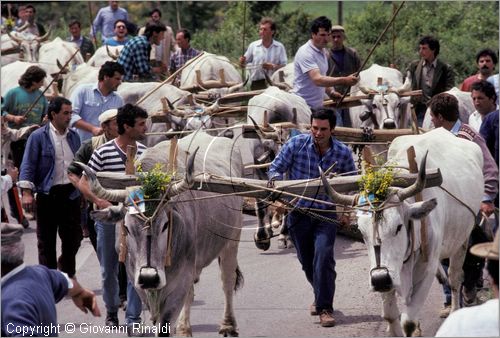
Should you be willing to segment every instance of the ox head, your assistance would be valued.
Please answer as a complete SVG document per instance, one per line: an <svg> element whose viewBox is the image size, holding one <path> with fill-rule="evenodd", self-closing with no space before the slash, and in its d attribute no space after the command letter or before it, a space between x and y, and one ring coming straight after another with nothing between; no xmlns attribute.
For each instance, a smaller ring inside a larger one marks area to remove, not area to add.
<svg viewBox="0 0 500 338"><path fill-rule="evenodd" d="M47 40L51 32L51 26L45 35L39 37L32 34L14 34L10 32L7 33L12 40L19 45L20 53L20 60L30 62L37 62L39 57L39 51L41 44Z"/></svg>
<svg viewBox="0 0 500 338"><path fill-rule="evenodd" d="M393 129L403 127L401 122L406 116L407 105L409 102L409 97L403 97L398 94L398 91L393 88L384 88L375 92L361 87L361 91L365 94L370 95L370 99L365 99L361 100L365 109L364 113L361 113L359 118L368 125L368 124L373 123L375 129ZM405 124L404 119L403 124Z"/></svg>
<svg viewBox="0 0 500 338"><path fill-rule="evenodd" d="M358 226L368 250L371 268L370 273L370 284L375 292L386 292L401 286L401 272L404 263L412 254L415 241L412 235L414 229L412 220L421 219L429 214L437 205L436 198L422 202L408 203L406 199L413 197L425 188L426 176L426 154L422 159L417 179L415 183L406 188L399 188L391 187L386 200L378 203L365 203L356 205ZM333 202L353 206L359 199L359 195L344 195L337 192L330 186L322 172L322 179L326 190Z"/></svg>
<svg viewBox="0 0 500 338"><path fill-rule="evenodd" d="M176 209L176 205L171 203L172 199L189 189L193 183L194 160L197 150L188 159L185 178L179 182L171 183L167 188L162 198L152 215L146 216L140 209L140 205L131 202L131 197L140 188L136 186L123 190L106 190L99 183L94 172L84 164L79 163L89 179L90 188L98 197L117 202L126 203L118 206L92 212L91 217L108 225L124 219L124 228L117 227L117 237L120 250L125 246L127 251L126 262L129 276L133 275L134 284L138 288L145 289L162 289L167 283L165 273L168 257L176 257L173 259L184 259L192 245L180 248L176 244L177 236L187 236L183 218ZM170 242L173 248L169 253Z"/></svg>

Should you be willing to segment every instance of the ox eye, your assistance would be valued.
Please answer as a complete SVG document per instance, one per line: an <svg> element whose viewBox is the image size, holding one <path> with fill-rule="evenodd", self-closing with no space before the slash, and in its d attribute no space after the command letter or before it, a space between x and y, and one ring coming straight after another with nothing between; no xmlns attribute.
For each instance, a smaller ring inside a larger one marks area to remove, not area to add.
<svg viewBox="0 0 500 338"><path fill-rule="evenodd" d="M130 235L130 232L127 225L124 225L124 227L128 235Z"/></svg>
<svg viewBox="0 0 500 338"><path fill-rule="evenodd" d="M167 229L168 223L169 222L165 222L164 226L163 224L162 232L163 232Z"/></svg>
<svg viewBox="0 0 500 338"><path fill-rule="evenodd" d="M372 109L376 109L377 107L377 105L376 104L372 104Z"/></svg>
<svg viewBox="0 0 500 338"><path fill-rule="evenodd" d="M403 224L399 224L397 227L395 234L396 236L398 234L401 229Z"/></svg>

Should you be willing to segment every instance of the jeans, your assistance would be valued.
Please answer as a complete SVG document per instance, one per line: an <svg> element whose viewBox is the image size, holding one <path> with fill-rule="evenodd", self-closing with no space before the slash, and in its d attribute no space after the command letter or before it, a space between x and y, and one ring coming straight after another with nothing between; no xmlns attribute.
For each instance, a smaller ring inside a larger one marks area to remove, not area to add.
<svg viewBox="0 0 500 338"><path fill-rule="evenodd" d="M120 304L119 294L118 271L118 254L115 248L115 224L106 224L96 221L95 228L97 235L97 253L101 269L101 273L103 293L103 298L108 312L117 312ZM142 302L129 280L127 287L127 298L126 323L140 322L141 318L140 316L142 309Z"/></svg>
<svg viewBox="0 0 500 338"><path fill-rule="evenodd" d="M314 291L316 308L319 313L323 310L333 311L333 301L335 290L335 282L336 276L334 254L334 245L336 234L336 225L335 223L313 218L298 211L292 211L287 218L287 226L291 237L295 245L298 258L306 275L307 279L312 286Z"/></svg>

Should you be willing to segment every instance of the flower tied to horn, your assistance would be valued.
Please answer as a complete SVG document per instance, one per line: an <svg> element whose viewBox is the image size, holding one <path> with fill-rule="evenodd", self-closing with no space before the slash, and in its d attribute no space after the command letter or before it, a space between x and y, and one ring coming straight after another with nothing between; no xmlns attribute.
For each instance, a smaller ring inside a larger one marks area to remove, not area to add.
<svg viewBox="0 0 500 338"><path fill-rule="evenodd" d="M390 188L393 183L394 179L394 166L390 165L387 165L383 167L376 169L371 166L367 166L365 173L358 182L360 190L360 195L361 195L367 198L370 196L374 196L373 202L384 202L390 192Z"/></svg>
<svg viewBox="0 0 500 338"><path fill-rule="evenodd" d="M173 174L162 171L163 165L160 163L156 163L154 167L149 171L145 173L140 165L137 167L138 181L142 184L140 189L143 195L145 202L145 210L144 214L148 217L151 217L159 204L162 197L172 179Z"/></svg>

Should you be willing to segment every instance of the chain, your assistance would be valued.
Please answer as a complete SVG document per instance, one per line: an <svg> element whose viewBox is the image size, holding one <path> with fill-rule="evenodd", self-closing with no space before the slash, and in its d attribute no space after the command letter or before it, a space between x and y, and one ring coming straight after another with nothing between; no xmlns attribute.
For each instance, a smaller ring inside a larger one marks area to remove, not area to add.
<svg viewBox="0 0 500 338"><path fill-rule="evenodd" d="M337 225L341 225L341 223L336 220L319 214L315 212L310 211L310 210L311 209L298 207L283 199L278 199L278 201L286 205L290 211L297 210L303 214L322 221L336 224Z"/></svg>

